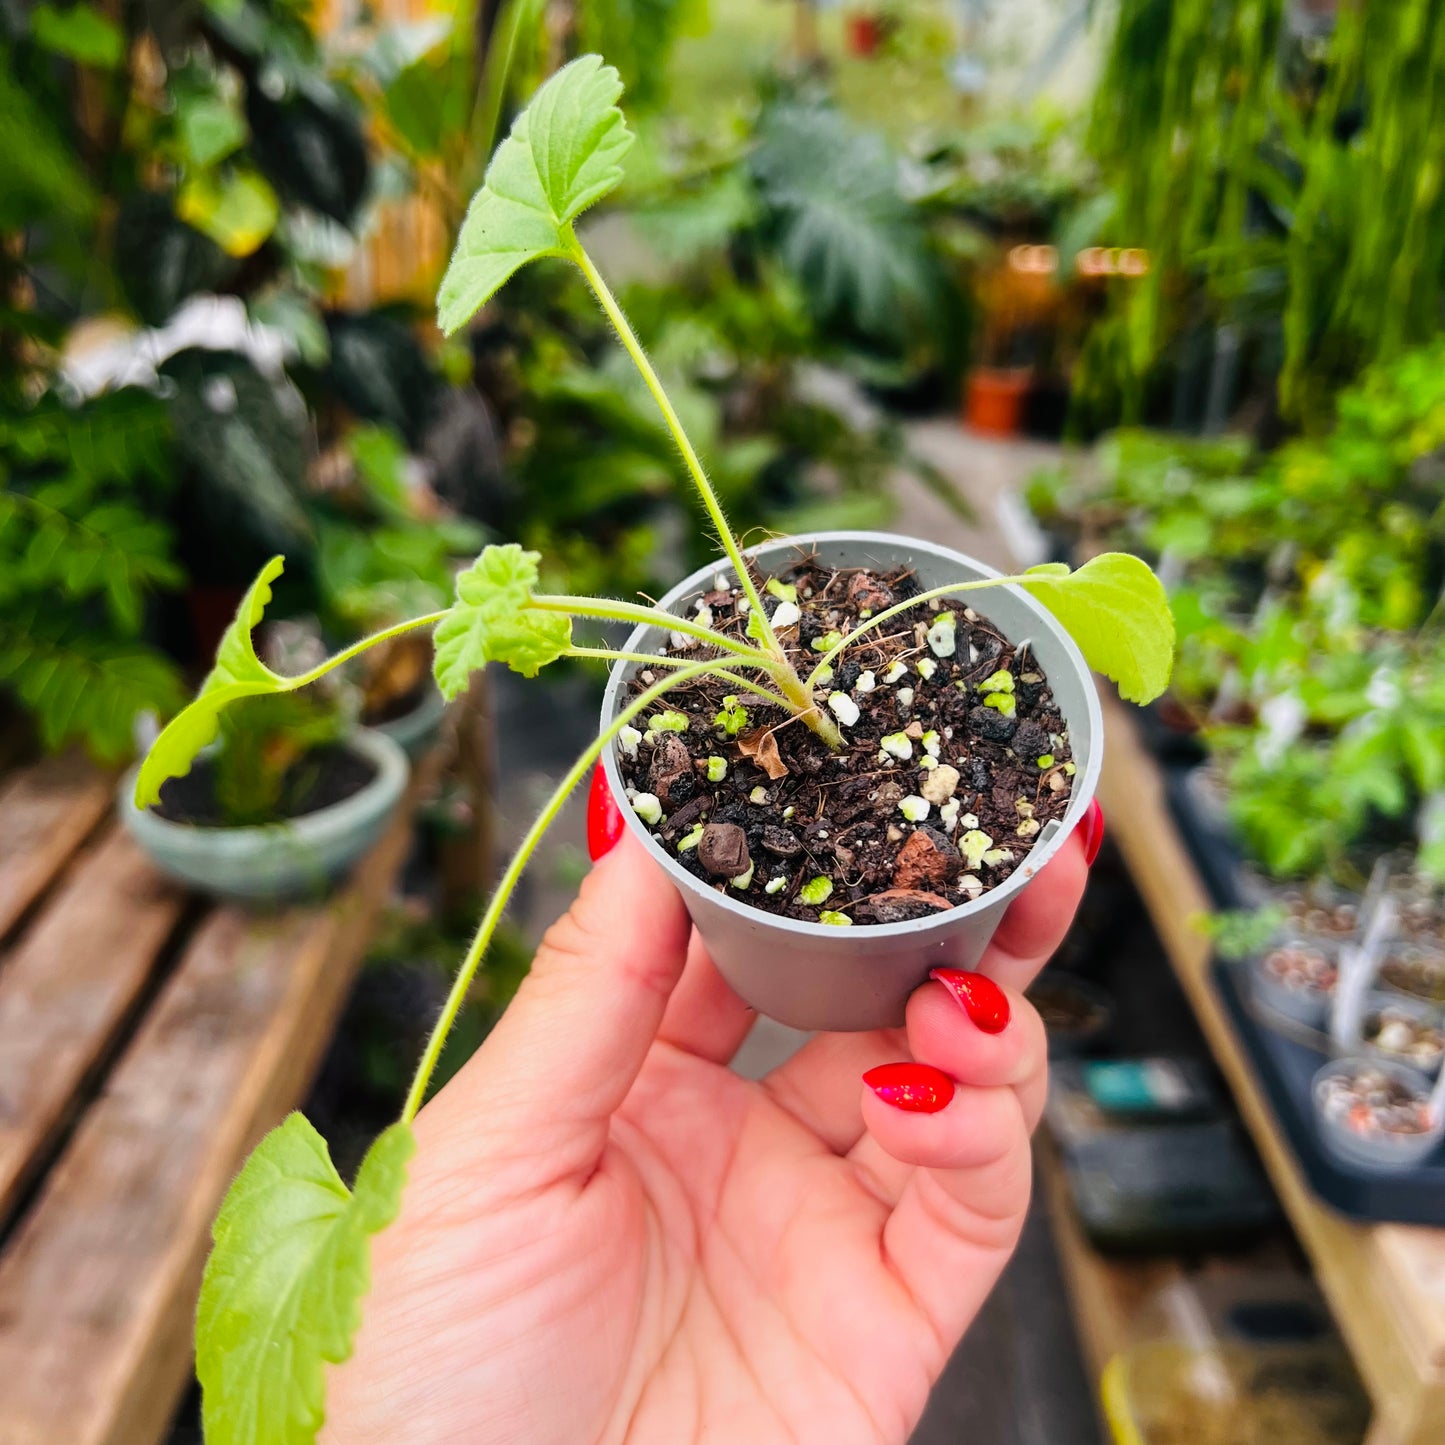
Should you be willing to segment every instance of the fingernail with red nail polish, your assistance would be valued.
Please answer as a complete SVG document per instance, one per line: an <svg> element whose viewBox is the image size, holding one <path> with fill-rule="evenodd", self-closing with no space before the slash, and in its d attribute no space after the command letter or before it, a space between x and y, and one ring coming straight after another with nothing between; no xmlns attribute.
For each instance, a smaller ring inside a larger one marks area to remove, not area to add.
<svg viewBox="0 0 1445 1445"><path fill-rule="evenodd" d="M1105 822L1102 809L1097 799L1091 799L1080 825L1081 837L1084 845L1086 865L1092 866L1098 856L1105 834Z"/></svg>
<svg viewBox="0 0 1445 1445"><path fill-rule="evenodd" d="M956 1084L948 1075L933 1067L913 1062L896 1062L875 1067L863 1074L863 1081L883 1102L906 1112L932 1114L944 1109L954 1096Z"/></svg>
<svg viewBox="0 0 1445 1445"><path fill-rule="evenodd" d="M978 1028L986 1033L995 1034L1002 1032L1010 1020L1010 1008L1007 996L995 982L983 974L950 968L939 968L930 971L930 977L944 985Z"/></svg>
<svg viewBox="0 0 1445 1445"><path fill-rule="evenodd" d="M589 795L587 815L587 843L591 860L596 861L609 851L622 835L624 820L608 785L603 767L599 764L594 768Z"/></svg>

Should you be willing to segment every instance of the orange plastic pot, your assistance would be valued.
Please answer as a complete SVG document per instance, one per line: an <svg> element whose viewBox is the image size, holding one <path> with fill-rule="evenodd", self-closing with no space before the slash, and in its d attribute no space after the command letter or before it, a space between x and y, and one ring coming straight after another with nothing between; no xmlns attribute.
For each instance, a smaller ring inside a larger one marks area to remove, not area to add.
<svg viewBox="0 0 1445 1445"><path fill-rule="evenodd" d="M997 369L980 367L970 372L966 379L963 411L965 424L972 430L990 435L1015 436L1020 433L1024 403L1033 382L1033 374L1030 368Z"/></svg>
<svg viewBox="0 0 1445 1445"><path fill-rule="evenodd" d="M849 52L856 57L869 58L876 54L881 44L883 36L883 23L877 16L864 13L853 13L846 17L846 35Z"/></svg>

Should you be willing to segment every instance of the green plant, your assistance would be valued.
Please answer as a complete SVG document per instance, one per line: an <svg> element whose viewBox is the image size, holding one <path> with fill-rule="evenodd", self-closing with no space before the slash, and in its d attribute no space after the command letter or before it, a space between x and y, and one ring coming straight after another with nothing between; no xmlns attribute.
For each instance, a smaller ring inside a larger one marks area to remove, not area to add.
<svg viewBox="0 0 1445 1445"><path fill-rule="evenodd" d="M49 394L38 406L0 421L0 681L13 689L33 714L43 746L54 751L78 740L100 759L116 760L130 753L135 716L144 711L171 713L183 695L179 671L144 637L147 603L154 593L175 588L182 581L170 529L156 518L170 485L165 412L144 392L126 390L71 408Z"/></svg>
<svg viewBox="0 0 1445 1445"><path fill-rule="evenodd" d="M1327 421L1333 392L1366 365L1424 340L1434 332L1445 269L1445 189L1438 183L1445 148L1445 14L1428 0L1401 0L1383 26L1363 3L1343 3L1331 9L1332 33L1309 37L1285 23L1287 0L1125 0L1119 5L1091 123L1091 144L1117 200L1113 226L1120 242L1150 248L1149 276L1120 289L1115 317L1123 326L1094 360L1115 367L1136 415L1150 368L1190 325L1236 323L1282 353L1279 398L1288 412L1313 426Z"/></svg>
<svg viewBox="0 0 1445 1445"><path fill-rule="evenodd" d="M469 212L438 302L442 325L456 331L523 265L547 256L580 268L666 421L703 507L750 607L746 638L650 606L538 592L538 557L514 544L488 547L458 579L455 601L446 609L396 624L295 677L282 677L261 662L250 640L283 565L278 557L262 570L222 643L214 670L193 702L168 725L141 766L135 800L148 807L166 779L185 772L216 732L223 709L242 698L291 694L381 641L423 628L433 630L438 685L454 697L477 668L496 660L529 677L563 656L640 661L663 675L628 703L570 768L519 846L486 910L418 1067L400 1119L373 1144L349 1192L338 1176L322 1139L303 1118L294 1115L263 1141L236 1180L218 1218L198 1315L197 1349L207 1432L213 1443L312 1440L324 1417L323 1366L347 1356L367 1284L369 1239L395 1217L414 1143L412 1126L452 1027L523 868L564 800L614 738L678 685L704 675L724 679L753 702L802 721L832 745L839 742L834 702L819 676L858 638L935 597L1005 585L1027 587L1069 628L1089 661L1116 679L1125 695L1141 702L1159 693L1168 678L1173 629L1161 586L1142 562L1123 554L1103 555L1075 571L1053 564L1013 577L939 588L879 612L845 638L806 654L814 669L804 678L775 633L758 587L674 406L606 283L572 230L574 217L616 185L630 136L616 103L621 87L615 72L590 55L568 65L543 86L497 152ZM574 617L645 623L695 638L709 654L699 662L581 646L572 641Z"/></svg>
<svg viewBox="0 0 1445 1445"><path fill-rule="evenodd" d="M413 453L446 392L404 319L390 313L335 313L323 302L338 263L372 223L372 171L387 170L392 191L403 160L394 145L367 144L354 76L311 31L307 9L288 0L236 0L195 7L122 7L111 13L82 2L0 10L0 140L16 163L0 208L0 680L19 697L48 748L79 741L107 761L128 753L139 713L171 714L182 694L179 669L159 639L186 661L185 630L151 600L188 582L239 586L275 550L293 557L293 600L324 613L328 625L354 630L443 602L450 591L450 550L470 556L481 542L478 530L417 515L373 484L405 442ZM190 305L251 327L236 349L176 345L167 328ZM318 493L314 451L350 446L364 503L345 507ZM124 363L112 368L86 352L84 326L99 313ZM108 391L116 371L138 382ZM465 72L471 49L455 39Z"/></svg>
<svg viewBox="0 0 1445 1445"><path fill-rule="evenodd" d="M334 699L317 692L254 697L228 710L221 720L220 743L213 761L215 799L226 824L237 826L268 824L295 815L315 780L314 752L342 740L348 721Z"/></svg>

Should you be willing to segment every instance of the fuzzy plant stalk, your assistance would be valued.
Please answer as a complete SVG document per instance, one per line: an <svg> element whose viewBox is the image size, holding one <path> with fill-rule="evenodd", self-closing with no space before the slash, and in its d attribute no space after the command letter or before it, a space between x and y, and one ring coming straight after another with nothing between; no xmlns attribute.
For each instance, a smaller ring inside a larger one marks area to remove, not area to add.
<svg viewBox="0 0 1445 1445"><path fill-rule="evenodd" d="M458 577L450 607L396 624L358 642L299 676L285 677L263 664L252 640L284 563L274 558L257 576L220 644L215 664L194 700L164 728L139 770L135 803L144 808L216 738L222 710L241 698L289 693L311 684L370 648L417 629L432 631L437 685L449 700L464 692L475 670L497 661L530 678L560 658L587 658L648 668L656 680L626 704L566 773L528 831L493 895L422 1055L399 1119L373 1143L350 1189L338 1176L323 1138L295 1113L261 1142L230 1189L216 1221L198 1309L196 1345L206 1439L213 1445L306 1445L324 1423L324 1366L348 1358L369 1281L370 1238L396 1218L414 1140L412 1128L451 1030L520 876L565 800L613 740L637 723L667 725L666 711L654 712L670 690L704 677L720 679L731 691L718 728L734 735L748 705L807 723L831 748L840 746L838 694L826 692L827 667L860 637L931 598L1005 585L1026 587L1061 619L1092 666L1112 677L1128 699L1147 702L1168 683L1174 625L1161 585L1144 563L1127 554L1103 554L1075 571L1055 563L1015 576L940 588L880 613L832 646L804 678L777 635L797 620L785 586L762 584L744 556L681 421L618 303L575 233L575 217L618 185L631 136L616 104L622 89L615 71L590 55L561 69L540 89L497 150L469 211L439 297L439 320L449 334L464 326L522 264L555 257L578 266L657 404L721 546L720 569L731 569L748 604L745 636L715 630L704 609L691 618L639 603L539 592L538 555L513 544L488 546ZM651 625L673 640L672 656L588 646L573 641L574 618ZM765 589L777 602L771 621L763 603Z"/></svg>

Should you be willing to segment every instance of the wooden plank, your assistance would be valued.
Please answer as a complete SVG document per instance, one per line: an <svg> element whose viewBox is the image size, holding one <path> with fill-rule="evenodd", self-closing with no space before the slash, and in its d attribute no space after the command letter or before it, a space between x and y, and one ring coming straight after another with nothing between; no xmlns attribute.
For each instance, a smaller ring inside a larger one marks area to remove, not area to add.
<svg viewBox="0 0 1445 1445"><path fill-rule="evenodd" d="M1445 1416L1445 1231L1390 1224L1370 1226L1353 1223L1323 1205L1309 1190L1260 1090L1209 979L1210 947L1189 920L1210 908L1210 901L1167 810L1160 771L1145 751L1123 707L1105 689L1106 749L1099 794L1111 830L1128 864L1170 960L1240 1108L1379 1413L1390 1422L1405 1422L1396 1432L1401 1441L1438 1441Z"/></svg>
<svg viewBox="0 0 1445 1445"><path fill-rule="evenodd" d="M5 1445L143 1445L161 1438L190 1372L189 1331L212 1217L246 1151L299 1099L318 1064L367 941L404 859L415 798L432 768L424 767L383 839L363 862L351 884L329 904L259 918L228 907L211 914L193 940L0 1261L0 1380L5 1380L0 1435Z"/></svg>
<svg viewBox="0 0 1445 1445"><path fill-rule="evenodd" d="M0 976L0 1222L6 1218L142 994L183 908L184 894L161 881L129 836L117 828L78 861L37 921L25 934Z"/></svg>
<svg viewBox="0 0 1445 1445"><path fill-rule="evenodd" d="M10 777L0 789L0 940L9 935L18 921L52 882L59 870L105 815L110 807L113 779L74 754L42 760Z"/></svg>

